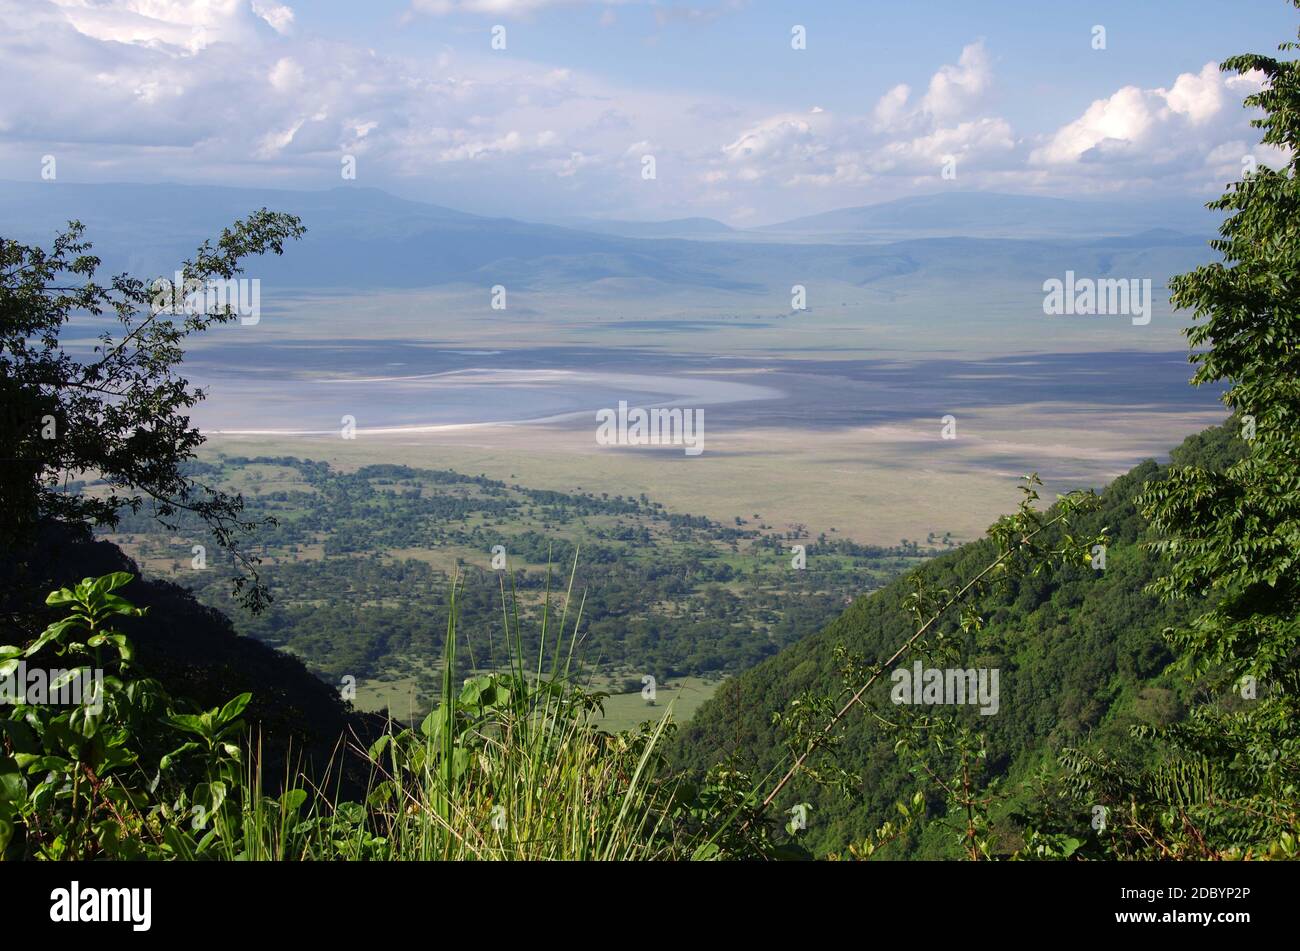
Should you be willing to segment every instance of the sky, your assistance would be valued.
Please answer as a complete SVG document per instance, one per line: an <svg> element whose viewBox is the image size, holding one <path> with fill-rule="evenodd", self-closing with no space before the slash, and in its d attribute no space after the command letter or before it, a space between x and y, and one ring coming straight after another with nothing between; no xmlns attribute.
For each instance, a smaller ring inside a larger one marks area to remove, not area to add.
<svg viewBox="0 0 1300 951"><path fill-rule="evenodd" d="M1259 87L1259 77L1221 73L1217 63L1238 52L1272 52L1300 29L1300 13L1287 0L1147 0L782 3L774 0L369 0L365 2L245 0L0 0L0 179L83 182L172 182L309 189L368 186L470 212L529 219L713 217L741 228L948 188L1077 197L1214 196L1251 161L1276 165L1284 158L1260 143L1241 100Z"/></svg>

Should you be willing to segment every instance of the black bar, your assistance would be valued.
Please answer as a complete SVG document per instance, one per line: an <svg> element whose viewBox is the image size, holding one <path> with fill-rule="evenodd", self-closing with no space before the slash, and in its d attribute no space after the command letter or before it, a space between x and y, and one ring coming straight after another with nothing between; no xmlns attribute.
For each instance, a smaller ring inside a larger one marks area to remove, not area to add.
<svg viewBox="0 0 1300 951"><path fill-rule="evenodd" d="M20 934L111 933L128 941L220 934L333 940L394 938L442 919L509 929L638 925L656 931L700 917L723 931L739 923L800 919L804 928L868 928L891 921L929 922L953 935L1064 939L1087 934L1133 932L1180 941L1193 933L1227 941L1256 928L1279 934L1294 923L1295 867L1288 863L683 863L668 867L647 864L515 863L30 863L0 866L0 884L6 923ZM75 880L82 900L91 889L149 889L149 930L136 931L130 922L52 922L56 888L70 892ZM1119 919L1131 915L1153 916L1151 921Z"/></svg>

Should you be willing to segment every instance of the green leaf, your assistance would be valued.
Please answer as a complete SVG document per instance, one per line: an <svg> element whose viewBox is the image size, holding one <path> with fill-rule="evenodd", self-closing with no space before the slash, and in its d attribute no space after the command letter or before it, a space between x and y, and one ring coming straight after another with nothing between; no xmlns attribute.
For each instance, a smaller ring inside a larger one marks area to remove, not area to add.
<svg viewBox="0 0 1300 951"><path fill-rule="evenodd" d="M26 799L27 794L26 785L15 761L6 757L0 760L0 802L23 803Z"/></svg>
<svg viewBox="0 0 1300 951"><path fill-rule="evenodd" d="M51 682L48 689L52 693L71 683L76 680L84 673L89 674L92 669L88 666L76 668L67 669ZM86 681L89 682L89 676Z"/></svg>
<svg viewBox="0 0 1300 951"><path fill-rule="evenodd" d="M219 722L226 724L240 716L251 700L252 692L245 692L228 701L221 710L218 716Z"/></svg>
<svg viewBox="0 0 1300 951"><path fill-rule="evenodd" d="M118 633L106 634L106 640L117 648L120 659L125 662L129 662L133 659L134 655L133 649L130 641L126 636Z"/></svg>
<svg viewBox="0 0 1300 951"><path fill-rule="evenodd" d="M378 762L379 758L387 748L392 738L392 734L383 734L370 747L368 751L369 759L373 762Z"/></svg>
<svg viewBox="0 0 1300 951"><path fill-rule="evenodd" d="M80 619L74 617L62 620L48 626L35 642L28 646L24 652L24 657L32 657L48 644L62 639L66 632L80 628L84 626Z"/></svg>
<svg viewBox="0 0 1300 951"><path fill-rule="evenodd" d="M96 580L92 588L95 594L100 595L125 586L134 580L134 575L128 572L116 572L103 576Z"/></svg>
<svg viewBox="0 0 1300 951"><path fill-rule="evenodd" d="M78 600L75 594L69 588L62 588L49 594L46 599L46 604L50 606L55 606L74 602Z"/></svg>
<svg viewBox="0 0 1300 951"><path fill-rule="evenodd" d="M721 858L721 849L716 843L709 841L699 846L692 855L692 861L713 861Z"/></svg>
<svg viewBox="0 0 1300 951"><path fill-rule="evenodd" d="M189 714L174 714L168 717L168 721L183 731L202 736L206 735L203 719L199 715Z"/></svg>
<svg viewBox="0 0 1300 951"><path fill-rule="evenodd" d="M452 777L458 779L464 774L468 767L470 762L470 751L462 747L456 747L452 753Z"/></svg>
<svg viewBox="0 0 1300 951"><path fill-rule="evenodd" d="M159 763L160 770L167 770L175 759L181 755L190 751L201 748L199 743L191 742L187 742L170 753L162 757Z"/></svg>

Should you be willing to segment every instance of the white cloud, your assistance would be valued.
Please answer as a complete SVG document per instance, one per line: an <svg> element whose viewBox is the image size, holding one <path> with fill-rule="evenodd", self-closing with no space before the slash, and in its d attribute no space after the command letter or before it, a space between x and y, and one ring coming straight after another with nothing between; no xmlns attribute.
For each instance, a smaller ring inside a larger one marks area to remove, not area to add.
<svg viewBox="0 0 1300 951"><path fill-rule="evenodd" d="M279 91L289 91L297 88L302 84L304 75L302 67L292 57L283 57L277 61L268 74L268 79L272 87Z"/></svg>
<svg viewBox="0 0 1300 951"><path fill-rule="evenodd" d="M1185 116L1194 124L1201 124L1213 118L1223 110L1227 101L1222 73L1215 62L1206 64L1199 74L1184 73L1179 76L1170 90L1163 95L1169 107L1174 113Z"/></svg>
<svg viewBox="0 0 1300 951"><path fill-rule="evenodd" d="M294 11L287 6L263 0L252 0L252 10L280 34L287 34L293 26L294 16Z"/></svg>
<svg viewBox="0 0 1300 951"><path fill-rule="evenodd" d="M1015 148L1016 143L1010 124L1002 118L983 118L960 123L956 126L936 129L930 133L907 141L890 143L880 150L879 159L882 163L888 159L892 168L894 159L929 166L941 165L949 155L962 159L977 158L1007 153Z"/></svg>
<svg viewBox="0 0 1300 951"><path fill-rule="evenodd" d="M979 103L992 84L992 73L990 61L982 41L965 46L957 63L943 66L933 76L921 105L922 110L941 122L964 116Z"/></svg>
<svg viewBox="0 0 1300 951"><path fill-rule="evenodd" d="M304 124L304 120L299 120L286 129L276 132L270 132L262 137L255 152L257 158L269 159L277 156L292 143L295 137Z"/></svg>
<svg viewBox="0 0 1300 951"><path fill-rule="evenodd" d="M646 85L630 86L574 69L491 53L485 43L441 45L408 58L306 34L288 6L262 0L0 0L0 177L28 178L41 154L58 154L60 177L326 187L338 184L340 154L366 154L361 181L474 209L537 216L549 210L641 217L762 209L763 218L796 209L865 203L909 191L940 189L939 164L949 155L958 158L960 188L998 187L1063 192L1162 186L1200 190L1237 173L1246 154L1277 165L1276 151L1260 148L1240 99L1260 86L1260 77L1223 76L1213 64L1178 76L1165 88L1121 87L1049 133L1028 136L989 109L993 59L980 41L964 47L953 64L937 66L920 95L904 83L882 84L856 113L810 101L773 107L760 101ZM653 153L659 168L655 187L645 187L638 159ZM538 9L545 1L470 0L515 10Z"/></svg>
<svg viewBox="0 0 1300 951"><path fill-rule="evenodd" d="M452 144L438 152L438 161L443 162L453 162L470 161L503 154L517 153L524 148L524 140L518 131L512 130L497 138L473 138L463 130L435 129L432 136L434 141L445 141Z"/></svg>
<svg viewBox="0 0 1300 951"><path fill-rule="evenodd" d="M1157 97L1132 85L1119 90L1107 99L1094 101L1082 116L1058 130L1047 145L1032 152L1031 162L1035 164L1056 165L1077 162L1092 150L1109 146L1118 150L1130 148L1145 140L1156 121L1153 99Z"/></svg>
<svg viewBox="0 0 1300 951"><path fill-rule="evenodd" d="M1107 98L1094 101L1080 117L1057 130L1029 157L1032 165L1069 165L1084 161L1104 161L1107 156L1131 156L1143 152L1183 152L1205 156L1231 131L1244 127L1243 97L1261 87L1261 75L1225 75L1215 62L1209 62L1197 73L1181 73L1170 88L1145 89L1127 85Z"/></svg>
<svg viewBox="0 0 1300 951"><path fill-rule="evenodd" d="M893 131L910 122L907 106L910 95L910 87L904 83L895 86L882 96L874 108L873 114L876 131Z"/></svg>
<svg viewBox="0 0 1300 951"><path fill-rule="evenodd" d="M289 7L260 0L141 0L112 0L92 4L85 0L51 0L51 5L62 10L64 20L80 33L93 39L153 47L180 49L193 54L217 42L249 42L260 29L268 26L280 33L286 32L293 22L293 12Z"/></svg>
<svg viewBox="0 0 1300 951"><path fill-rule="evenodd" d="M579 173L582 169L599 162L597 158L587 155L579 151L573 151L567 159L549 162L548 167L556 173L560 178L570 178Z"/></svg>
<svg viewBox="0 0 1300 951"><path fill-rule="evenodd" d="M806 159L825 147L818 145L813 132L814 121L795 116L780 115L771 117L744 131L736 140L722 147L723 154L733 161Z"/></svg>
<svg viewBox="0 0 1300 951"><path fill-rule="evenodd" d="M1030 165L1055 170L1059 176L1080 175L1095 178L1112 177L1111 186L1140 183L1159 176L1167 185L1183 180L1205 181L1208 169L1221 168L1225 148L1238 148L1238 162L1247 149L1242 136L1248 133L1248 113L1242 109L1242 98L1262 87L1261 74L1226 74L1212 61L1196 72L1181 73L1169 88L1123 87L1105 99L1094 100L1081 116L1053 132L1028 156Z"/></svg>
<svg viewBox="0 0 1300 951"><path fill-rule="evenodd" d="M956 64L944 64L932 75L926 94L914 105L911 100L911 88L906 84L895 85L877 101L872 114L874 131L901 133L923 128L933 129L950 122L975 118L986 95L992 87L992 69L990 59L981 40L963 47Z"/></svg>
<svg viewBox="0 0 1300 951"><path fill-rule="evenodd" d="M488 14L504 16L515 16L531 14L544 9L580 3L584 0L412 0L411 11L441 16L457 13ZM595 0L598 2L615 5L625 0Z"/></svg>
<svg viewBox="0 0 1300 951"><path fill-rule="evenodd" d="M787 187L840 188L865 185L893 175L910 185L916 178L937 176L940 165L950 156L958 157L973 182L982 162L993 169L1017 148L1017 141L1006 119L978 115L978 104L991 86L990 60L981 42L964 47L956 64L942 66L933 74L926 94L919 103L911 102L911 90L905 83L894 86L878 99L869 116L835 115L819 108L806 115L778 114L752 124L721 150L728 164L743 166L733 177L741 182L776 181Z"/></svg>

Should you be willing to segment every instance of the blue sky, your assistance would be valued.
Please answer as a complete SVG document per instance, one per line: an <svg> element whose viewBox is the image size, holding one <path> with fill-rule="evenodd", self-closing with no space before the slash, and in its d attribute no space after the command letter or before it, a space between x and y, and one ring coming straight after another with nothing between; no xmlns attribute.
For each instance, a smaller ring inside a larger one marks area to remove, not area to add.
<svg viewBox="0 0 1300 951"><path fill-rule="evenodd" d="M1300 14L1284 0L975 3L583 2L556 0L426 0L358 3L261 0L0 0L0 80L15 93L0 104L0 178L38 178L45 155L56 157L60 181L176 181L302 188L367 185L476 212L536 218L578 216L645 218L705 215L744 225L948 188L1081 196L1215 193L1251 158L1276 164L1283 158L1260 147L1239 102L1259 84L1218 74L1214 64L1237 51L1268 51L1296 35ZM806 29L806 49L791 49L793 26ZM504 27L505 49L492 49L493 27ZM1096 26L1105 28L1105 49L1093 49ZM344 158L353 160L356 178L342 178Z"/></svg>
<svg viewBox="0 0 1300 951"><path fill-rule="evenodd" d="M828 108L852 109L898 82L920 83L970 41L984 37L995 52L1009 118L1053 124L1063 109L1077 112L1122 84L1160 87L1177 74L1238 51L1270 50L1295 34L1300 18L1289 4L1275 0L1132 0L1121 2L1022 0L911 2L825 2L783 3L758 0L748 4L556 4L522 17L488 13L407 16L411 3L313 3L300 9L300 21L324 33L418 56L443 43L467 50L482 44L481 37L495 22L515 27L510 38L518 55L637 83L691 91L708 88L723 94L797 106L812 100ZM790 26L805 24L811 37L808 58L787 57ZM1091 28L1099 23L1108 28L1106 57L1092 55ZM708 10L709 17L672 17L669 10ZM615 22L600 26L607 13Z"/></svg>

